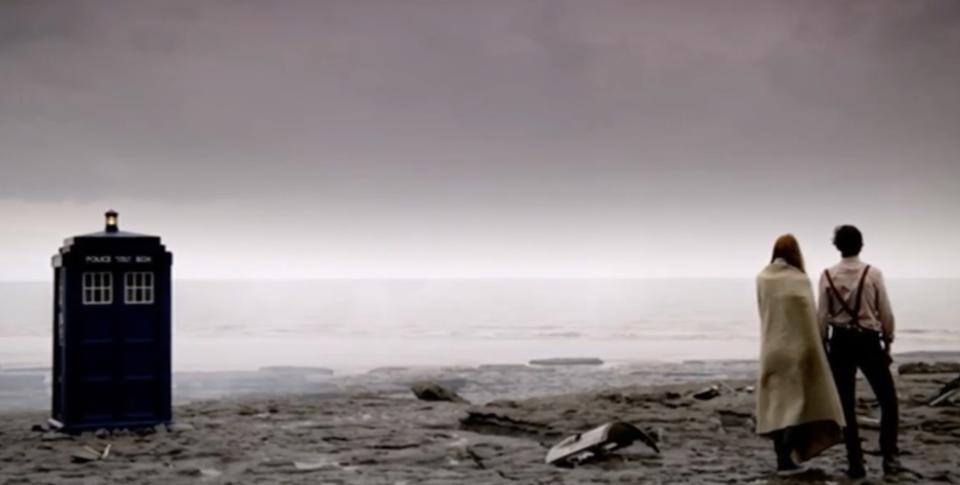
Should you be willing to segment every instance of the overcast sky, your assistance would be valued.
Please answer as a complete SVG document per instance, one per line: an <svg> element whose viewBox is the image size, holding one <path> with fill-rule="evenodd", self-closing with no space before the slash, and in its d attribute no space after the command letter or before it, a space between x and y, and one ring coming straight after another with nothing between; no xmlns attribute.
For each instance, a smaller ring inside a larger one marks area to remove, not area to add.
<svg viewBox="0 0 960 485"><path fill-rule="evenodd" d="M774 238L783 231L797 233L813 268L832 262L831 231L839 223L858 223L867 235L866 257L893 276L960 276L960 189L960 2L953 0L776 0L616 1L598 0L88 1L5 0L0 9L0 279L48 279L49 259L66 236L99 230L105 209L120 210L123 229L161 234L176 256L176 276L185 278L326 277L561 277L752 276L765 264Z"/></svg>

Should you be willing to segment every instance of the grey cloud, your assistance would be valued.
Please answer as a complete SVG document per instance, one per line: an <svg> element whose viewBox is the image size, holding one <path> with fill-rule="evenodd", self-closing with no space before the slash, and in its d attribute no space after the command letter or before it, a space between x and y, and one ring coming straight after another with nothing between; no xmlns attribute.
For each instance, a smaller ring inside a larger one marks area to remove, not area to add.
<svg viewBox="0 0 960 485"><path fill-rule="evenodd" d="M476 204L558 198L577 189L602 203L607 189L623 184L670 199L674 189L658 181L708 183L702 172L722 170L766 180L787 167L807 166L799 176L809 185L834 189L832 171L872 169L886 189L906 165L927 180L959 175L954 159L960 117L958 7L955 1L733 2L593 2L530 0L483 2L404 1L12 2L3 3L0 57L0 142L5 148L0 193L18 199L95 198L136 195L149 198L220 198L248 194L315 194L317 201L350 199L433 204L474 197Z"/></svg>
<svg viewBox="0 0 960 485"><path fill-rule="evenodd" d="M952 0L678 0L672 1L596 0L341 0L335 1L23 0L0 2L0 213L4 218L0 258L9 274L41 275L30 261L47 258L47 241L88 227L85 219L116 203L131 224L164 234L183 254L182 274L194 276L242 275L551 274L749 274L766 257L768 238L787 229L813 241L811 262L834 257L825 239L833 223L861 223L894 274L958 273L946 249L960 242L950 221L960 201L960 131L960 3ZM252 262L249 269L233 266L239 258Z"/></svg>

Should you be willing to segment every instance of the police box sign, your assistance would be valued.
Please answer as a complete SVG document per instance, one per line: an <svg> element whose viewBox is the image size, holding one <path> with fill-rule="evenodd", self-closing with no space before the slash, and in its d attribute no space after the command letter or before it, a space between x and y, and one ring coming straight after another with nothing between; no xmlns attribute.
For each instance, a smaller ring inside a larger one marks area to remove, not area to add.
<svg viewBox="0 0 960 485"><path fill-rule="evenodd" d="M109 264L113 263L128 264L143 264L152 263L152 256L126 255L89 255L85 257L85 263L96 264Z"/></svg>

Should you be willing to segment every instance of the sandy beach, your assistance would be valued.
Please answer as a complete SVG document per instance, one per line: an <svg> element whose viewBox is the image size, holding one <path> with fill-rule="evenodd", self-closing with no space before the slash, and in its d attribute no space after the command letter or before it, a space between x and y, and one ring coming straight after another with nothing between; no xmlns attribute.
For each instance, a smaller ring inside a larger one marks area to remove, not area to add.
<svg viewBox="0 0 960 485"><path fill-rule="evenodd" d="M810 463L814 469L802 477L790 480L774 478L771 445L753 433L751 378L688 378L684 384L620 385L626 378L611 378L594 389L524 398L482 401L477 394L462 393L479 405L420 401L396 388L356 387L347 392L200 400L175 407L176 424L140 431L101 432L70 436L45 430L46 412L6 412L0 422L0 483L252 483L401 484L430 483L846 483L842 473L845 461L841 445ZM862 381L859 410L865 424L864 437L871 483L960 483L960 406L955 403L933 408L925 404L946 383L957 376L955 372L899 376L898 380L902 407L901 440L905 465L914 471L883 482L876 443L876 402ZM543 464L547 449L564 437L610 421L628 421L658 437L661 455L638 443L604 459L570 470ZM514 372L518 382L545 379L559 371L557 381L570 380L573 371L529 368L528 372ZM692 395L708 386L719 386L719 397L699 401ZM99 461L88 455L102 453L109 444L109 454ZM467 391L472 387L448 380L447 384Z"/></svg>

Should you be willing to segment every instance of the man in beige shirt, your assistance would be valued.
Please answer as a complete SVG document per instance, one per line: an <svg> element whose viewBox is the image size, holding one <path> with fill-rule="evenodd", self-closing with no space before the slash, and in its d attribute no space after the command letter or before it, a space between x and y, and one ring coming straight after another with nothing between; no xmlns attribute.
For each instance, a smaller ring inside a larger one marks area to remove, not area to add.
<svg viewBox="0 0 960 485"><path fill-rule="evenodd" d="M821 276L819 285L820 295L819 301L826 304L819 305L819 319L821 335L826 338L829 325L842 326L851 325L853 318L845 311L839 301L831 301L831 278L842 299L853 309L860 280L867 266L858 256L843 257L841 262L825 271ZM872 265L866 275L858 314L857 324L862 328L878 333L883 341L885 349L889 349L894 339L895 321L882 272Z"/></svg>
<svg viewBox="0 0 960 485"><path fill-rule="evenodd" d="M890 369L890 349L894 338L895 322L882 274L878 269L864 263L858 258L863 246L863 236L855 226L840 226L835 231L834 244L844 257L840 263L824 271L821 277L818 315L822 335L828 338L828 357L844 410L846 423L845 438L849 462L848 474L853 478L862 478L865 472L856 416L856 373L859 368L867 379L881 407L881 423L880 442L884 474L893 474L901 471L897 441L899 415L897 394Z"/></svg>

